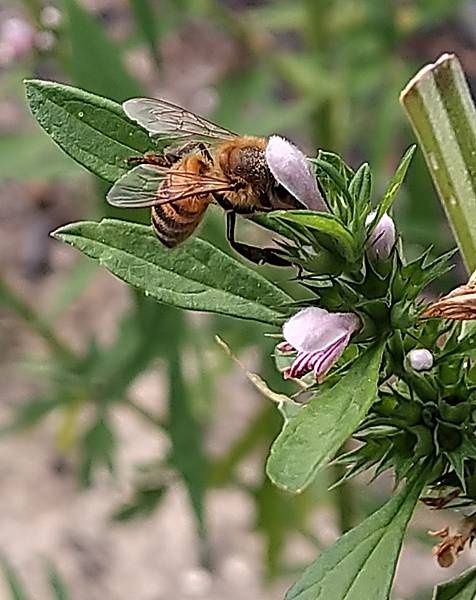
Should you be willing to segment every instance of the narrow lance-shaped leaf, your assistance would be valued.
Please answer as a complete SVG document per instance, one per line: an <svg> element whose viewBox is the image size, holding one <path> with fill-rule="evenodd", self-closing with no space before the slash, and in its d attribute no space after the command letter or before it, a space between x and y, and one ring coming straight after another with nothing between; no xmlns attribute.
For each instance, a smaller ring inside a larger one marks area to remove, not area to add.
<svg viewBox="0 0 476 600"><path fill-rule="evenodd" d="M424 154L430 173L448 217L460 249L469 271L476 269L476 180L476 110L459 61L454 55L444 54L433 64L427 65L411 80L401 94L400 100L408 116Z"/></svg>
<svg viewBox="0 0 476 600"><path fill-rule="evenodd" d="M115 435L110 423L106 415L99 415L96 421L86 432L83 437L82 444L82 457L79 474L81 483L86 487L92 484L93 471L96 467L103 466L112 474L114 473L114 453L116 445Z"/></svg>
<svg viewBox="0 0 476 600"><path fill-rule="evenodd" d="M68 65L76 84L83 86L99 94L122 101L133 96L140 96L143 92L138 82L125 68L120 55L120 49L108 36L100 24L92 14L83 8L77 0L62 0L67 18L67 37L71 43L72 51Z"/></svg>
<svg viewBox="0 0 476 600"><path fill-rule="evenodd" d="M300 579L286 594L285 600L388 600L405 531L426 480L426 472L417 466L406 485L383 506L359 525L344 535L334 544L323 552L306 570Z"/></svg>
<svg viewBox="0 0 476 600"><path fill-rule="evenodd" d="M335 455L341 446L355 430L375 400L379 370L384 345L380 344L371 348L358 358L346 374L333 386L314 396L297 414L286 421L282 430L272 446L267 465L267 473L275 484L291 492L299 492L309 484L318 469L324 467Z"/></svg>
<svg viewBox="0 0 476 600"><path fill-rule="evenodd" d="M159 39L160 30L158 26L153 4L148 0L129 0L130 7L135 19L137 27L143 36L149 47L151 55L157 66L160 66Z"/></svg>
<svg viewBox="0 0 476 600"><path fill-rule="evenodd" d="M476 567L473 567L457 577L451 580L438 585L434 591L433 600L474 600L476 597Z"/></svg>
<svg viewBox="0 0 476 600"><path fill-rule="evenodd" d="M10 564L4 557L0 556L0 566L10 594L10 600L30 600L26 593L14 569Z"/></svg>
<svg viewBox="0 0 476 600"><path fill-rule="evenodd" d="M171 352L168 368L169 394L169 422L168 427L172 444L171 461L184 481L197 522L199 535L204 543L206 538L206 529L204 521L204 498L206 490L208 475L208 467L203 447L200 427L193 413L192 404L192 398L186 386L180 363L180 355L179 348L175 345ZM202 561L207 562L207 551L204 547Z"/></svg>
<svg viewBox="0 0 476 600"><path fill-rule="evenodd" d="M309 230L324 247L336 252L351 263L357 259L357 250L351 233L335 216L325 213L318 213L311 211L299 210L297 211L277 211L268 215L268 219L274 219L286 223L295 223Z"/></svg>
<svg viewBox="0 0 476 600"><path fill-rule="evenodd" d="M47 81L27 80L25 84L28 103L33 114L43 128L60 147L75 160L88 170L109 182L113 182L128 171L127 158L140 155L151 149L152 143L147 133L127 118L120 105L112 101L70 86Z"/></svg>
<svg viewBox="0 0 476 600"><path fill-rule="evenodd" d="M63 580L60 574L54 565L51 562L48 566L48 575L49 581L53 596L53 600L69 600L70 597L67 590L66 585Z"/></svg>
<svg viewBox="0 0 476 600"><path fill-rule="evenodd" d="M416 149L415 144L407 150L400 163L385 192L382 200L377 208L376 216L372 221L371 226L369 227L368 236L374 230L382 217L391 207L402 184L411 162L414 153Z"/></svg>
<svg viewBox="0 0 476 600"><path fill-rule="evenodd" d="M281 324L288 310L287 306L292 300L286 293L257 273L205 241L195 238L176 249L168 249L160 244L149 227L126 222L105 219L99 223L93 222L82 222L65 226L55 232L55 237L75 247L91 257L96 259L118 277L159 301L186 309L219 313L274 324Z"/></svg>

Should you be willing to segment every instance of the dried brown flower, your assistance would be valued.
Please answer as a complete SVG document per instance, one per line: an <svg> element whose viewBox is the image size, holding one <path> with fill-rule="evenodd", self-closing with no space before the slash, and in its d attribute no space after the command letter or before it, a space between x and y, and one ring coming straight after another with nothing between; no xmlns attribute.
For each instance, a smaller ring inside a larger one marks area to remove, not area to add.
<svg viewBox="0 0 476 600"><path fill-rule="evenodd" d="M433 553L440 567L447 568L453 565L458 556L464 549L466 544L470 545L476 536L476 522L474 516L462 519L458 525L454 533L450 535L449 526L436 531L429 531L430 536L443 538L442 541L433 547Z"/></svg>
<svg viewBox="0 0 476 600"><path fill-rule="evenodd" d="M476 281L471 281L466 284L458 287L442 298L429 306L422 315L422 317L438 317L456 320L472 320L476 319Z"/></svg>

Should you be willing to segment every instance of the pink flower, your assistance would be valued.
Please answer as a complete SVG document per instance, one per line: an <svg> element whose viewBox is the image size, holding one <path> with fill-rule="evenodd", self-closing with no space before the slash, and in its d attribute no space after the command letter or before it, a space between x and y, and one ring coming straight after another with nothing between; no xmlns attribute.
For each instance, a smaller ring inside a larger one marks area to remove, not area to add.
<svg viewBox="0 0 476 600"><path fill-rule="evenodd" d="M297 355L291 366L284 370L284 378L299 378L312 370L316 379L320 384L325 375L340 357L349 343L351 337L361 326L359 318L354 313L331 313L321 308L315 307L309 307L302 310L288 320L283 327L283 336L286 341L278 345L278 351L297 351Z"/></svg>
<svg viewBox="0 0 476 600"><path fill-rule="evenodd" d="M267 163L272 174L276 180L306 208L310 210L321 211L326 211L326 207L317 186L316 180L311 165L304 154L295 146L286 140L276 135L270 137L265 152Z"/></svg>
<svg viewBox="0 0 476 600"><path fill-rule="evenodd" d="M0 63L5 64L9 64L14 61L22 58L28 54L32 49L34 44L34 37L35 33L33 27L26 21L17 17L12 17L5 20L0 26Z"/></svg>
<svg viewBox="0 0 476 600"><path fill-rule="evenodd" d="M385 213L375 227L367 240L367 251L370 258L376 260L383 260L389 257L395 244L396 238L396 232L395 225L392 218ZM367 216L366 223L367 226L371 224L375 218L377 211L373 211Z"/></svg>

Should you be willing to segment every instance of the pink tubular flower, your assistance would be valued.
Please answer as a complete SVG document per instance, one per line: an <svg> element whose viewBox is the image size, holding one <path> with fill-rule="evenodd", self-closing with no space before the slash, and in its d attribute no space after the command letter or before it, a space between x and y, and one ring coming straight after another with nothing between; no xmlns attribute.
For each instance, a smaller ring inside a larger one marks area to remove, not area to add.
<svg viewBox="0 0 476 600"><path fill-rule="evenodd" d="M286 140L276 135L270 137L265 152L267 163L272 174L276 180L306 208L310 210L321 211L326 211L326 207L317 186L316 180L313 174L311 165L304 154L295 146Z"/></svg>
<svg viewBox="0 0 476 600"><path fill-rule="evenodd" d="M283 327L283 336L286 341L278 345L278 350L285 351L297 351L297 355L292 365L283 371L284 378L298 378L313 370L316 380L320 383L326 374L339 358L347 346L351 337L361 326L359 318L354 313L331 313L321 308L315 307L309 307L302 310L288 320Z"/></svg>
<svg viewBox="0 0 476 600"><path fill-rule="evenodd" d="M376 260L383 260L389 257L395 244L396 238L396 232L395 225L392 218L385 213L375 227L372 232L367 242L367 251L370 258ZM366 225L370 225L373 221L376 215L376 211L372 211L367 217L366 221Z"/></svg>

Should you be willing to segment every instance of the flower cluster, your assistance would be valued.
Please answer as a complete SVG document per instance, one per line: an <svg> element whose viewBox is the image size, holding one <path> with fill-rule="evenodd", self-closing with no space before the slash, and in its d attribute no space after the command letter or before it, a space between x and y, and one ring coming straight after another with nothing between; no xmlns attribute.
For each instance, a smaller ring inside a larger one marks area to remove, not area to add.
<svg viewBox="0 0 476 600"><path fill-rule="evenodd" d="M0 66L6 66L26 59L36 50L43 52L51 50L56 43L56 39L54 31L58 28L61 22L61 13L57 8L51 5L47 5L41 10L40 17L40 28L36 29L24 18L17 16L12 16L3 20L0 25Z"/></svg>
<svg viewBox="0 0 476 600"><path fill-rule="evenodd" d="M353 366L353 362L373 344L383 344L385 349L374 403L357 432L361 445L338 459L347 467L346 478L374 465L378 473L392 467L398 481L406 476L419 462L430 459L435 466L430 487L437 496L423 499L435 508L451 503L456 498L476 507L476 447L476 378L467 356L476 344L476 334L465 333L461 326L462 321L476 318L476 284L472 280L425 308L421 303L420 294L427 285L447 272L449 254L431 261L427 252L412 262L405 262L393 218L383 210L370 205L370 172L365 164L355 173L338 156L322 154L314 162L320 184L318 188L308 159L286 140L273 136L266 151L268 164L276 180L301 202L303 210L279 212L268 221L269 228L289 236L294 243L284 244L290 262L299 268L298 279L310 295L299 309L285 321L282 330L283 341L276 346L277 365L286 379L301 380L299 388L318 392L307 401L318 403L322 382L329 380L330 387ZM473 526L462 533L439 532L444 539L435 547L435 556L442 566L450 565L473 537ZM441 503L441 490L447 490L445 503Z"/></svg>

